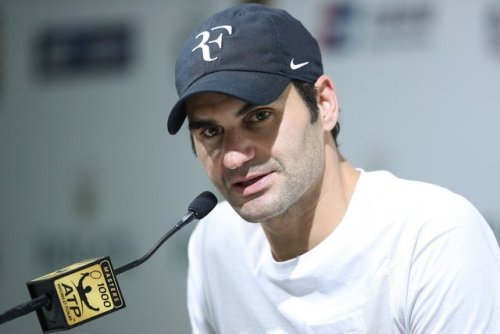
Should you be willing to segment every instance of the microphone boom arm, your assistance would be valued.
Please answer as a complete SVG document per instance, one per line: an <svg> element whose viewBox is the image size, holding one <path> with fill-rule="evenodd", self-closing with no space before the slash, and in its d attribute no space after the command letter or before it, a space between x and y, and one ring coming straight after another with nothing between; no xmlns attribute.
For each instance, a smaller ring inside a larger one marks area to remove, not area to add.
<svg viewBox="0 0 500 334"><path fill-rule="evenodd" d="M149 259L163 244L165 242L178 231L183 227L193 220L196 216L195 212L190 211L171 229L154 245L152 249L141 258L131 262L116 269L114 271L115 274L118 275L127 271L140 265Z"/></svg>
<svg viewBox="0 0 500 334"><path fill-rule="evenodd" d="M117 275L127 271L140 265L146 261L172 236L183 227L194 219L202 219L216 206L217 202L216 196L207 190L195 198L188 207L188 213L184 215L180 221L157 242L150 251L140 258L120 267L113 271ZM53 304L51 298L51 294L44 293L37 296L32 299L13 308L5 312L0 314L0 325L14 319L25 315L36 310L46 307L50 308ZM59 326L51 327L53 329L69 329L68 324ZM36 281L38 285L41 284L40 278L29 282L28 285ZM51 276L45 280L55 280L57 277ZM124 308L123 302L119 307ZM40 320L43 329L45 327ZM110 266L109 257L107 259ZM70 326L76 326L74 324Z"/></svg>

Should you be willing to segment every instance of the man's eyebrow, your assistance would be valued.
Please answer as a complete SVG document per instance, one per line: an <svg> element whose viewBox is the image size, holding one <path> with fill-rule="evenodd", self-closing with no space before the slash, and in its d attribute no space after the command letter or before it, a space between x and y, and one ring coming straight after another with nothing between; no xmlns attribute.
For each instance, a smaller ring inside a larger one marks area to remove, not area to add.
<svg viewBox="0 0 500 334"><path fill-rule="evenodd" d="M189 130L191 131L202 128L210 127L215 125L215 122L208 120L192 120L194 121L189 121Z"/></svg>
<svg viewBox="0 0 500 334"><path fill-rule="evenodd" d="M211 120L192 120L190 121L189 122L189 130L192 131L197 129L204 128L216 125L216 122ZM242 107L234 112L235 116L239 118L240 117L242 117L256 107L256 105L248 103L245 103Z"/></svg>
<svg viewBox="0 0 500 334"><path fill-rule="evenodd" d="M256 107L257 107L256 105L248 103L245 103L240 109L235 112L236 117L241 117L243 116L250 111Z"/></svg>

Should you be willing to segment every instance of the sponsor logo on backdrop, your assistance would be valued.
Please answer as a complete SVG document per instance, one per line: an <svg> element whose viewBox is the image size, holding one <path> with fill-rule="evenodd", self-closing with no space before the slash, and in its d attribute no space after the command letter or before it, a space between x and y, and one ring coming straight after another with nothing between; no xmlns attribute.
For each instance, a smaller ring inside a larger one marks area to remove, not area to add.
<svg viewBox="0 0 500 334"><path fill-rule="evenodd" d="M51 27L41 29L35 38L35 44L33 56L37 75L44 79L65 78L80 75L97 74L124 71L130 64L134 54L132 37L133 33L132 25L127 22L110 23L106 22L101 24L86 23L66 25L55 25Z"/></svg>
<svg viewBox="0 0 500 334"><path fill-rule="evenodd" d="M339 1L323 5L320 18L319 41L325 50L330 53L395 49L422 48L429 44L435 19L434 8L429 4L387 4L382 6L357 4L350 1Z"/></svg>
<svg viewBox="0 0 500 334"><path fill-rule="evenodd" d="M488 32L488 36L487 41L488 39L489 48L495 53L500 56L500 6L496 7L492 7L487 10L487 19L486 17Z"/></svg>

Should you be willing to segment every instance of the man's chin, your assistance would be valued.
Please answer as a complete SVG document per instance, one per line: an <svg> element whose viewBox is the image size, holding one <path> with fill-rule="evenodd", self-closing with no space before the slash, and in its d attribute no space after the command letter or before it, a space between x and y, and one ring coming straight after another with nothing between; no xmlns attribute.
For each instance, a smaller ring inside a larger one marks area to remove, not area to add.
<svg viewBox="0 0 500 334"><path fill-rule="evenodd" d="M254 223L259 223L264 222L270 219L275 217L280 214L275 201L273 201L265 196L261 196L246 201L242 203L235 203L233 204L230 200L230 203L239 216L246 221Z"/></svg>

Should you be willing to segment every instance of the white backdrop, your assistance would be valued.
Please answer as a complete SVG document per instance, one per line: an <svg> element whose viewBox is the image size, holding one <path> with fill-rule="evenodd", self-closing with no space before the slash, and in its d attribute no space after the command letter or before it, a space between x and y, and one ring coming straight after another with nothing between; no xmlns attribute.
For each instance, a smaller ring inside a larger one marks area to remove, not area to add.
<svg viewBox="0 0 500 334"><path fill-rule="evenodd" d="M164 0L50 1L0 0L1 43L0 142L0 312L29 298L24 282L85 258L109 254L116 267L141 256L183 215L190 200L203 190L212 188L191 152L186 130L172 137L165 130L166 116L176 97L173 85L173 63L182 38L203 18L233 2L224 0L171 2ZM437 183L464 195L476 205L500 236L500 155L496 146L500 142L498 90L500 86L500 24L493 19L500 16L500 1L472 0L409 1L397 0L359 1L273 1L298 17L320 39L332 32L326 26L335 24L346 42L333 50L323 43L325 70L335 81L341 109L340 151L355 165L367 169L388 169L400 176ZM176 235L145 265L118 277L127 305L126 309L74 329L72 333L188 333L189 328L185 303L186 245L192 225ZM130 22L134 32L133 61L128 69L118 73L44 81L33 75L34 40L38 32L49 26L113 21ZM35 315L31 314L0 327L0 333L41 333ZM334 20L324 13L339 4L345 13Z"/></svg>

